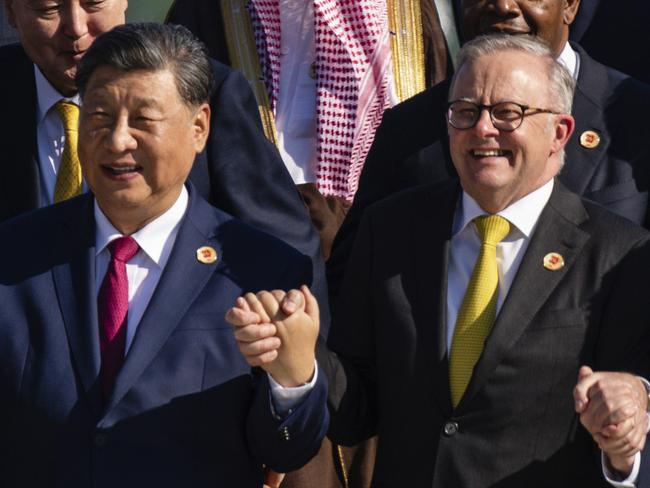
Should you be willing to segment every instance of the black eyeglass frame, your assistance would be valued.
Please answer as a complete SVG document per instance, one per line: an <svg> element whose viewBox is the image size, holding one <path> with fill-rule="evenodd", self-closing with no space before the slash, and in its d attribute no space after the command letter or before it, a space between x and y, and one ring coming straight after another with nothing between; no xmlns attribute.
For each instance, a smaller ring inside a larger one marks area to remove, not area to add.
<svg viewBox="0 0 650 488"><path fill-rule="evenodd" d="M477 104L468 100L462 99L447 102L447 122L453 127L459 130L467 130L476 126L482 114L483 110L487 110L490 116L491 121L495 128L507 132L511 132L519 128L522 124L525 117L531 115L546 113L557 115L562 113L549 109L534 107L511 101L503 101L491 105L483 104ZM478 110L475 119L472 124L466 127L460 127L454 124L451 117L453 104L461 102L475 106ZM495 120L493 112L495 108L507 104L511 104L521 108L521 114L518 123L512 128L505 126L503 121Z"/></svg>

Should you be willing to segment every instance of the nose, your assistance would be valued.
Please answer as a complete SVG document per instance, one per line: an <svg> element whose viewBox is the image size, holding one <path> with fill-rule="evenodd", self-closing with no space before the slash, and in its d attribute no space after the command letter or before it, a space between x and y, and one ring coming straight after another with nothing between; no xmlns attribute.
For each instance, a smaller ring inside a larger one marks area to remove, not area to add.
<svg viewBox="0 0 650 488"><path fill-rule="evenodd" d="M493 8L496 13L503 16L509 16L522 14L521 13L518 2L515 0L493 0Z"/></svg>
<svg viewBox="0 0 650 488"><path fill-rule="evenodd" d="M88 33L89 14L82 5L81 6L78 0L74 0L67 3L67 5L62 15L62 28L65 35L72 39L79 39Z"/></svg>
<svg viewBox="0 0 650 488"><path fill-rule="evenodd" d="M479 118L474 127L474 129L478 135L482 138L494 137L499 134L499 130L495 127L493 123L488 109L483 108L480 113Z"/></svg>
<svg viewBox="0 0 650 488"><path fill-rule="evenodd" d="M110 128L110 132L104 140L107 149L116 154L122 154L137 148L137 141L133 136L128 121L128 117L121 117L116 120L114 125Z"/></svg>

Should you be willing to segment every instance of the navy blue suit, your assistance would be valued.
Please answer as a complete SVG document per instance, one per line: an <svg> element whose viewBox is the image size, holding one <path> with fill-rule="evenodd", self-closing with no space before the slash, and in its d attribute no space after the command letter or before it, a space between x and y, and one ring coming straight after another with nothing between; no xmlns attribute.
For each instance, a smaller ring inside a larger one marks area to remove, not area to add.
<svg viewBox="0 0 650 488"><path fill-rule="evenodd" d="M314 266L314 292L324 307L321 314L324 332L329 324L323 260L321 256L319 236L311 223L308 213L275 147L264 136L255 99L246 80L241 74L214 60L212 64L215 78L215 91L211 100L211 132L205 150L197 157L189 178L203 197L213 205L251 225L283 240L311 258ZM0 66L7 67L6 74L0 78L0 98L4 112L13 116L0 118L0 145L3 149L3 176L0 180L0 221L42 206L36 132L37 103L33 64L19 44L0 48Z"/></svg>
<svg viewBox="0 0 650 488"><path fill-rule="evenodd" d="M559 176L560 181L570 190L609 209L639 224L650 227L647 214L650 179L650 124L646 115L650 112L650 86L596 62L579 45L573 44L580 57L579 73L572 111L576 121L575 132L566 147L566 163ZM446 80L385 112L364 166L355 200L335 240L328 265L328 283L331 294L337 295L340 284L364 209L374 202L407 188L427 183L444 181L456 175L449 154L445 115L450 80ZM594 148L583 147L579 137L586 131L596 131L600 136L600 144Z"/></svg>
<svg viewBox="0 0 650 488"><path fill-rule="evenodd" d="M11 487L186 487L230 486L260 488L263 477L263 464L281 472L298 468L317 452L327 427L326 386L322 374L314 390L285 420L277 420L271 410L267 376L251 370L237 349L232 329L223 317L237 296L247 291L292 287L312 281L310 260L277 239L256 230L205 203L191 188L190 202L168 262L139 326L110 398L102 403L98 378L100 365L95 282L95 227L90 194L19 217L0 226L0 387L1 395L0 487ZM213 264L203 264L196 259L196 249L207 244L217 250L218 260Z"/></svg>

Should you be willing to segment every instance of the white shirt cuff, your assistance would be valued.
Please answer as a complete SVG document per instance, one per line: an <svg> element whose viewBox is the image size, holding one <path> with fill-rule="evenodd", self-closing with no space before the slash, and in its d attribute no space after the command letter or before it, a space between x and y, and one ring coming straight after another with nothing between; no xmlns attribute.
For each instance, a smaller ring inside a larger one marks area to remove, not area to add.
<svg viewBox="0 0 650 488"><path fill-rule="evenodd" d="M607 459L605 454L601 452L601 460L603 473L605 478L608 483L615 487L622 488L632 488L636 487L636 483L639 473L641 461L641 457L640 453L636 453L632 470L629 476L623 480L618 480Z"/></svg>
<svg viewBox="0 0 650 488"><path fill-rule="evenodd" d="M267 374L269 381L272 400L275 412L280 418L284 418L291 413L294 408L304 399L313 388L317 380L318 374L318 365L315 360L314 373L312 379L306 384L296 387L286 388L276 382L270 374Z"/></svg>

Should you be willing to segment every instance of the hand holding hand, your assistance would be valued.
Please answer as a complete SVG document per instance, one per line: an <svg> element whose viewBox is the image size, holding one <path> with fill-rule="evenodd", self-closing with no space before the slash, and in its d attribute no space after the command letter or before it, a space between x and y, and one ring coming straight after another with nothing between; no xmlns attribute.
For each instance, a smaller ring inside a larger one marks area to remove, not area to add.
<svg viewBox="0 0 650 488"><path fill-rule="evenodd" d="M579 370L578 382L574 390L575 408L583 425L590 433L601 449L607 456L612 466L618 471L624 474L629 474L633 466L635 454L643 448L645 442L647 426L647 417L646 413L647 397L645 388L638 378L628 373L600 372L595 373L586 365Z"/></svg>
<svg viewBox="0 0 650 488"><path fill-rule="evenodd" d="M241 352L251 366L259 366L266 370L277 382L286 387L299 386L309 381L313 375L315 358L315 346L319 329L319 313L317 301L304 285L300 290L292 290L287 294L279 290L259 292L255 294L249 293L237 299L235 306L226 314L226 320L235 326L235 337Z"/></svg>

